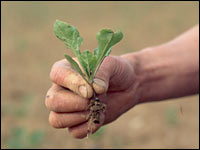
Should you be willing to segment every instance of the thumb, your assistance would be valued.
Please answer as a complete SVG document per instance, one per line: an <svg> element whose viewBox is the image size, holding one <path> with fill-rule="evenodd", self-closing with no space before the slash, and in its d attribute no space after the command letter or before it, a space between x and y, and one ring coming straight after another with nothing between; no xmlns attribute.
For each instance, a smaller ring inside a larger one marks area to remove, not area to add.
<svg viewBox="0 0 200 150"><path fill-rule="evenodd" d="M134 83L135 79L135 74L134 69L131 63L126 59L122 57L118 56L107 56L102 63L99 69L96 74L93 84L93 87L95 91L97 94L101 94L105 93L109 88L109 91L122 91L128 89Z"/></svg>
<svg viewBox="0 0 200 150"><path fill-rule="evenodd" d="M109 82L110 78L114 75L115 72L116 58L112 56L107 56L102 63L98 71L97 72L95 77L93 81L94 81L93 83L93 87L96 93L98 94L102 94L106 92L107 92L109 86Z"/></svg>

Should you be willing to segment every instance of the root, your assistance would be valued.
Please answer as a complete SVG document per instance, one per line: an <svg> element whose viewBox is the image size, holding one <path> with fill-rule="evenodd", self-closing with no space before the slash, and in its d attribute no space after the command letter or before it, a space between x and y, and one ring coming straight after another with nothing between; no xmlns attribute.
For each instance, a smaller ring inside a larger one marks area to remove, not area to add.
<svg viewBox="0 0 200 150"><path fill-rule="evenodd" d="M88 124L87 135L92 134L92 126L93 128L95 124L100 124L101 120L100 119L102 118L100 118L103 113L105 112L106 106L104 103L100 102L98 98L96 96L94 100L93 98L90 102L89 109L90 111L88 119L89 118Z"/></svg>

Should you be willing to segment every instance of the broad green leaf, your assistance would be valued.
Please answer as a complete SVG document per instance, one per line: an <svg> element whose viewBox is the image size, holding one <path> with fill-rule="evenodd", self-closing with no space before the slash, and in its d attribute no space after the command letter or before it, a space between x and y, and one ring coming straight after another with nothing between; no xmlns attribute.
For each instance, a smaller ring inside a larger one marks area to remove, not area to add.
<svg viewBox="0 0 200 150"><path fill-rule="evenodd" d="M99 32L98 32L96 37L98 41L98 49L95 49L95 53L97 56L99 61L105 56L106 56L110 53L111 49L111 47L120 41L123 37L123 36L122 32L118 31L114 33L112 30L108 29L103 29Z"/></svg>
<svg viewBox="0 0 200 150"><path fill-rule="evenodd" d="M75 55L75 56L79 58L80 54L80 50L79 49L81 44L83 40L82 41L82 37L80 37L78 30L73 26L70 25L64 22L57 20L56 21L54 24L54 32L57 37L62 41L63 41L68 48L72 49Z"/></svg>
<svg viewBox="0 0 200 150"><path fill-rule="evenodd" d="M113 35L111 41L109 42L109 46L107 47L111 47L120 41L123 37L123 35L121 31L116 31Z"/></svg>
<svg viewBox="0 0 200 150"><path fill-rule="evenodd" d="M101 31L97 33L96 37L98 41L98 48L99 52L97 53L101 54L104 54L107 50L110 42L113 36L113 31L109 29L102 29Z"/></svg>
<svg viewBox="0 0 200 150"><path fill-rule="evenodd" d="M64 57L65 55L65 57L74 69L86 80L83 73L82 72L79 66L73 59L71 56L65 54Z"/></svg>
<svg viewBox="0 0 200 150"><path fill-rule="evenodd" d="M96 37L98 41L98 49L97 47L94 51L94 55L98 58L97 59L95 67L95 71L92 75L92 79L95 75L95 74L98 70L105 57L109 55L111 51L113 45L114 45L120 41L123 37L123 36L122 32L119 31L115 32L111 31L113 30L107 29L102 29L101 31L97 33Z"/></svg>

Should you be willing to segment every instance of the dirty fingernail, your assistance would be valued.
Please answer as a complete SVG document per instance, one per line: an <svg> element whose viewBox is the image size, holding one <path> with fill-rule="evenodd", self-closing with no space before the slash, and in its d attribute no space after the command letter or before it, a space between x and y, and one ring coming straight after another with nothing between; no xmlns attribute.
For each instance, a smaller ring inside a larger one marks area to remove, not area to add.
<svg viewBox="0 0 200 150"><path fill-rule="evenodd" d="M86 98L87 96L87 90L86 86L83 86L83 85L79 87L79 91L82 96Z"/></svg>
<svg viewBox="0 0 200 150"><path fill-rule="evenodd" d="M106 85L104 81L100 79L96 78L94 79L94 83L95 83L100 86L105 87L106 87Z"/></svg>
<svg viewBox="0 0 200 150"><path fill-rule="evenodd" d="M95 78L94 81L93 86L95 90L98 94L101 94L107 91L107 86L105 82L106 81L100 80L102 79Z"/></svg>

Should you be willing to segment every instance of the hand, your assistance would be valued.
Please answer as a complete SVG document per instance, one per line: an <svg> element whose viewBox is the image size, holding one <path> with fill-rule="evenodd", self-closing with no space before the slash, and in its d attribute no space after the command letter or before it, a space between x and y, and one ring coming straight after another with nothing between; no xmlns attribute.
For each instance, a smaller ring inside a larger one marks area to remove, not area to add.
<svg viewBox="0 0 200 150"><path fill-rule="evenodd" d="M52 126L56 128L69 128L69 131L73 137L78 138L83 138L87 136L88 120L88 116L89 112L88 110L89 98L91 98L93 94L93 91L90 85L76 72L72 69L69 63L65 60L62 60L55 63L52 68L50 75L50 77L53 82L52 87L48 90L45 103L47 108L50 110L49 121ZM137 96L138 85L134 68L132 63L123 57L111 56L106 57L96 75L93 85L95 91L98 95L99 99L107 105L105 114L101 118L101 122L91 129L93 133L99 128L103 125L107 124L113 121L118 118L118 117L138 103L139 94Z"/></svg>

